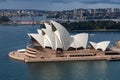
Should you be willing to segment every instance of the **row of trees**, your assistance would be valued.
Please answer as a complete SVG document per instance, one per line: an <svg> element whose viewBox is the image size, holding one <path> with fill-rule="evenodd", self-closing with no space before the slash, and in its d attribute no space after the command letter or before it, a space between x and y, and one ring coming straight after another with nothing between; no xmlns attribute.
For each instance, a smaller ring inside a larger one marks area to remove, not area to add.
<svg viewBox="0 0 120 80"><path fill-rule="evenodd" d="M102 29L107 30L120 30L120 22L108 21L86 21L82 22L67 22L61 23L69 30L98 30Z"/></svg>

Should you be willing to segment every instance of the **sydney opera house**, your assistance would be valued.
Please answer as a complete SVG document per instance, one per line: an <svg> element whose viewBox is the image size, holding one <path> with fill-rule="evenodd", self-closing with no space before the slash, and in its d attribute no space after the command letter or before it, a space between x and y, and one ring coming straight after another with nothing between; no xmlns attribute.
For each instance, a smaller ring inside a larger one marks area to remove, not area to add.
<svg viewBox="0 0 120 80"><path fill-rule="evenodd" d="M53 61L66 61L83 60L103 60L111 58L111 56L105 55L106 49L107 49L110 42L111 41L104 41L97 43L90 41L89 43L88 39L89 35L88 33L82 33L74 35L70 35L70 34L62 25L57 22L53 21L49 21L49 22L44 23L44 28L38 29L37 32L39 33L29 33L28 35L30 40L28 45L27 45L26 49L19 50L10 52L9 56L12 58L25 61L26 62L36 62ZM88 48L88 42L90 46Z"/></svg>

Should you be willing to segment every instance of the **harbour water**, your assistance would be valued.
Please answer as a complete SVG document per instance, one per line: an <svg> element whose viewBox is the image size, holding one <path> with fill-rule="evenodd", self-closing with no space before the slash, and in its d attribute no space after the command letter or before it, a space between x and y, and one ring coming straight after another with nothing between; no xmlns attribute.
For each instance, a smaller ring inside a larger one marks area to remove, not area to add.
<svg viewBox="0 0 120 80"><path fill-rule="evenodd" d="M33 25L17 26L2 26L1 24L0 29L0 69L0 79L3 80L119 80L120 78L120 61L85 61L67 62L58 62L32 63L26 63L19 61L14 60L9 58L8 55L9 52L14 50L21 49L26 47L28 41L29 41L27 33L37 32L37 29L41 27L39 25L31 26ZM87 32L90 34L89 37L89 41L93 41L97 42L105 40L110 40L111 42L110 46L113 45L114 42L118 40L120 40L120 32ZM74 33L70 33L72 34L76 34L76 32Z"/></svg>

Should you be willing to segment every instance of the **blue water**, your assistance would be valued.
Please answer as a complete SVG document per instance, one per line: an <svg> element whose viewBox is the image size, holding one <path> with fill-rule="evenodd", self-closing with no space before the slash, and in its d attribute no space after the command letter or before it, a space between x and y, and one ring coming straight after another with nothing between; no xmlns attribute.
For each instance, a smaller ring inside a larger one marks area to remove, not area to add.
<svg viewBox="0 0 120 80"><path fill-rule="evenodd" d="M39 27L39 25L33 26L27 25L29 26L2 26L1 24L0 29L0 80L119 80L120 78L120 61L85 61L67 62L59 62L33 63L26 63L19 61L14 60L9 58L8 55L9 52L15 50L23 48L25 48L26 45L29 40L28 37L27 33L29 33L36 32ZM104 40L110 40L112 45L115 41L120 40L120 32L87 32L91 35L89 35L89 40L92 41L98 42ZM75 34L77 33L73 33L71 34Z"/></svg>

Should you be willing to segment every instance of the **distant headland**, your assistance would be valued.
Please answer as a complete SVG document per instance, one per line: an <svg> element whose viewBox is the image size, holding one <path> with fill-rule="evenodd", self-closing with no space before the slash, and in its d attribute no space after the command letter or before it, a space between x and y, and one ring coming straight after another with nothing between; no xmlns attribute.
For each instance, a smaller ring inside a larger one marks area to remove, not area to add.
<svg viewBox="0 0 120 80"><path fill-rule="evenodd" d="M119 31L120 29L120 22L110 21L83 21L81 22L64 22L62 23L65 27L67 30L74 31L82 31L80 30L89 31Z"/></svg>

